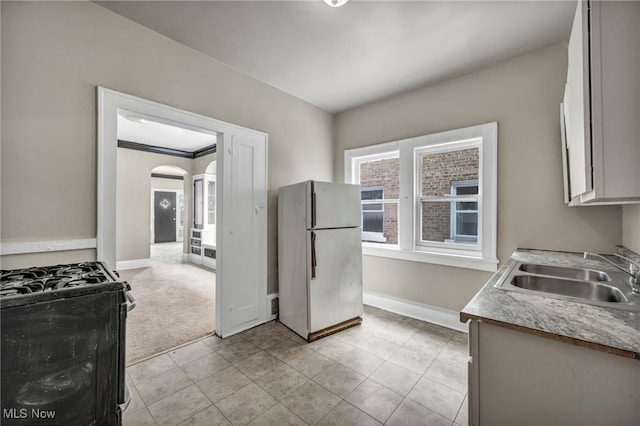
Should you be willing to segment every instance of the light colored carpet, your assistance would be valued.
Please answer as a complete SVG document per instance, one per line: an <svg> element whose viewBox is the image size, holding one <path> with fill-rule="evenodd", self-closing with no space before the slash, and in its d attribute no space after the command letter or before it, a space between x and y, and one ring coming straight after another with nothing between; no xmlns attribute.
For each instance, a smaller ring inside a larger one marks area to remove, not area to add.
<svg viewBox="0 0 640 426"><path fill-rule="evenodd" d="M128 365L157 354L208 335L214 332L215 308L215 271L188 263L182 263L180 256L181 243L165 243L152 245L152 267L120 271L121 278L130 284L137 303L136 307L127 316L126 357Z"/></svg>

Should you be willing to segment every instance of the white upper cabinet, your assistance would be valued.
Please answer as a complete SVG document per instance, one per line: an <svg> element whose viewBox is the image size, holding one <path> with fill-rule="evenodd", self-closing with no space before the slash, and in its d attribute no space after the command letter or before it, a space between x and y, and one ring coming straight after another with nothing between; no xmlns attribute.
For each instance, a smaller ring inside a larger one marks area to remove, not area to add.
<svg viewBox="0 0 640 426"><path fill-rule="evenodd" d="M606 204L619 204L640 201L640 2L588 1L578 1L568 49L568 68L563 107L563 146L565 154L566 201L571 205Z"/></svg>

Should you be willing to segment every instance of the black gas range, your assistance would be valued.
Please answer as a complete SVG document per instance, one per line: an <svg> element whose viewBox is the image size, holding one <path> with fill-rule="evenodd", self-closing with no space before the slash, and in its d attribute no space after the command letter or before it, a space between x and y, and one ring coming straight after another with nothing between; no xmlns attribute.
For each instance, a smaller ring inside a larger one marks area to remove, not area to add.
<svg viewBox="0 0 640 426"><path fill-rule="evenodd" d="M130 399L125 380L125 341L127 312L135 307L135 301L127 284L100 261L0 271L1 371L1 425L119 425L122 421L122 413Z"/></svg>

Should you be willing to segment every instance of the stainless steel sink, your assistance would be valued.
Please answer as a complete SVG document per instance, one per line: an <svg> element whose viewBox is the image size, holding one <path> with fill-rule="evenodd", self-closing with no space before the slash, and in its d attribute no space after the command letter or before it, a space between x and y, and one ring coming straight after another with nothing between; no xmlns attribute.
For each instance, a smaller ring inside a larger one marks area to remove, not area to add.
<svg viewBox="0 0 640 426"><path fill-rule="evenodd" d="M511 284L517 287L534 291L550 293L594 301L615 303L628 302L628 298L617 288L609 285L594 282L564 279L533 275L517 275L511 280Z"/></svg>
<svg viewBox="0 0 640 426"><path fill-rule="evenodd" d="M589 269L574 268L558 266L524 263L522 263L518 270L534 274L567 278L586 281L611 281L611 279L607 273L600 271Z"/></svg>
<svg viewBox="0 0 640 426"><path fill-rule="evenodd" d="M502 276L495 285L498 289L533 294L541 296L624 310L640 312L640 295L633 293L628 283L628 276L621 272L610 271L606 272L594 269L569 267L554 265L529 263L517 261Z"/></svg>

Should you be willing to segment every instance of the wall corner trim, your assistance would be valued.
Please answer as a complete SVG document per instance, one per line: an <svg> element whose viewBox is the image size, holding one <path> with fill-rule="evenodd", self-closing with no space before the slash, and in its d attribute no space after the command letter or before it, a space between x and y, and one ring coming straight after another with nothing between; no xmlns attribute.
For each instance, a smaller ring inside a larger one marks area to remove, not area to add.
<svg viewBox="0 0 640 426"><path fill-rule="evenodd" d="M404 299L397 298L379 293L365 291L363 295L363 300L364 304L389 311L412 318L438 325L458 331L468 333L468 326L459 320L459 312L428 305Z"/></svg>
<svg viewBox="0 0 640 426"><path fill-rule="evenodd" d="M96 238L91 238L87 239L61 240L6 243L0 243L0 255L11 255L37 253L67 251L89 249L95 249L97 245Z"/></svg>

